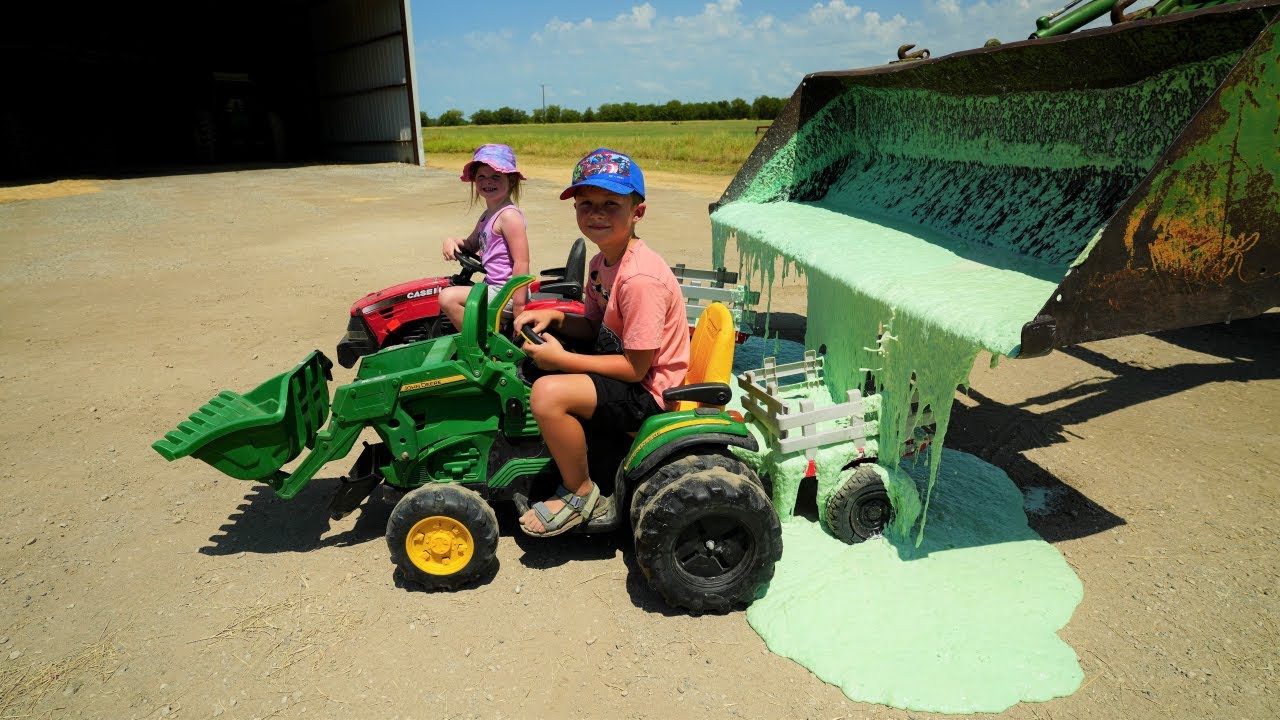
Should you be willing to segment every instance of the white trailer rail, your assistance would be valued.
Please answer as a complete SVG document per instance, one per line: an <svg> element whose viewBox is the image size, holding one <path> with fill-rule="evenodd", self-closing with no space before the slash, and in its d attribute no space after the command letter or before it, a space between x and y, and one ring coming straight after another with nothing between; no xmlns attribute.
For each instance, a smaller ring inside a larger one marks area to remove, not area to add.
<svg viewBox="0 0 1280 720"><path fill-rule="evenodd" d="M815 458L817 447L851 441L859 447L865 446L866 436L878 434L878 422L866 420L867 413L876 413L877 406L868 404L858 389L848 390L844 402L816 409L813 399L787 400L779 397L780 380L803 374L803 379L787 385L802 384L805 389L824 387L822 376L824 360L812 350L807 350L802 361L778 365L774 357L764 358L764 367L747 371L737 376L738 385L744 392L742 403L755 422L765 429L770 443L776 451L786 454L801 451L811 460ZM848 418L848 425L819 431L818 423Z"/></svg>
<svg viewBox="0 0 1280 720"><path fill-rule="evenodd" d="M706 306L713 302L721 302L730 310L740 342L744 337L753 333L757 315L751 308L759 302L759 294L737 284L738 274L721 268L714 270L699 270L686 268L682 263L670 267L680 284L686 304L686 314L689 325L694 327Z"/></svg>

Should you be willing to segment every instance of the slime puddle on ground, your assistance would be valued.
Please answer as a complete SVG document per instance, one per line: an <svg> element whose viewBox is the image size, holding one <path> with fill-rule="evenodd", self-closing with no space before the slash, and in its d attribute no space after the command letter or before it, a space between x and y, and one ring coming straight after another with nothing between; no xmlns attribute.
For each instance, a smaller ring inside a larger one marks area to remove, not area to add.
<svg viewBox="0 0 1280 720"><path fill-rule="evenodd" d="M1068 622L1083 593L1081 582L1057 550L1028 527L1021 494L1003 471L970 455L946 449L932 501L930 529L920 546L879 536L854 546L841 543L805 517L792 517L783 523L784 554L766 594L748 608L747 619L773 652L798 662L824 681L838 686L853 700L921 711L953 713L999 712L1021 701L1043 701L1075 692L1083 677L1075 652L1055 634ZM927 482L927 469L921 463L907 471L917 483Z"/></svg>

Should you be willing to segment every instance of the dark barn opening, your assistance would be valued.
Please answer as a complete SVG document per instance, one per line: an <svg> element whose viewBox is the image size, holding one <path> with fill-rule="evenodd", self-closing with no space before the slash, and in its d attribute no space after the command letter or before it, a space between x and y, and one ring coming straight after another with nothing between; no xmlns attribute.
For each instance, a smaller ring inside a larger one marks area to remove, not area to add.
<svg viewBox="0 0 1280 720"><path fill-rule="evenodd" d="M121 174L210 169L256 163L295 163L325 161L418 161L416 104L412 88L408 8L402 0L331 0L325 3L296 0L206 0L197 2L69 3L19 11L0 30L0 60L7 69L8 89L0 109L0 175L10 179L60 177L82 174Z"/></svg>

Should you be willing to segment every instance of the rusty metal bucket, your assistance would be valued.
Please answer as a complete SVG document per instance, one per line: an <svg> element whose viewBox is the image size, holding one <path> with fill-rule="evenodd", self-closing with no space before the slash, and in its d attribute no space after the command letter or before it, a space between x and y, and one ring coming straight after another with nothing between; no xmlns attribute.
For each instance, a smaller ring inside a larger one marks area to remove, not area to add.
<svg viewBox="0 0 1280 720"><path fill-rule="evenodd" d="M999 273L1027 273L1032 291L1015 328L983 346L1002 355L1028 357L1084 341L1252 317L1280 303L1280 0L1252 0L1077 33L859 70L807 75L719 201L711 206L714 222L731 204L754 203L891 226L920 243L940 243L966 258L995 258ZM827 224L839 252L858 253L858 235Z"/></svg>

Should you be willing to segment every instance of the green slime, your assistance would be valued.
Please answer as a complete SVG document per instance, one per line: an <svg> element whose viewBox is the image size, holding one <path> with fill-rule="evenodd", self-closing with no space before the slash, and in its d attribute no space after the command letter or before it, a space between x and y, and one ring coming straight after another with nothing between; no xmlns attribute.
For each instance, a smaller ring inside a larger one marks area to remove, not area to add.
<svg viewBox="0 0 1280 720"><path fill-rule="evenodd" d="M1109 221L1240 56L1233 53L1164 69L1130 85L1073 90L1009 92L988 96L879 85L855 77L761 164L736 198L712 212L713 265L721 267L730 238L738 243L741 277L768 289L793 271L808 278L807 348L825 347L825 387L791 390L838 403L854 387L877 396L875 442L830 446L816 451L819 519L854 457L874 456L896 512L884 538L847 548L795 517L785 520L783 561L767 594L750 608L748 618L774 651L796 659L855 698L910 708L957 712L998 711L1020 700L1040 700L1074 691L1081 674L1073 652L1055 636L1081 598L1080 584L1056 552L1027 529L1020 496L1001 472L943 448L956 389L965 387L976 356L985 348L994 358L1019 355L1022 326L1036 317L1067 273L1084 261ZM774 480L774 506L788 519L809 461L801 452L784 458L763 445L751 460ZM926 411L936 428L927 458L914 457L906 469L898 461ZM925 530L935 491L951 501L926 540Z"/></svg>
<svg viewBox="0 0 1280 720"><path fill-rule="evenodd" d="M985 348L997 358L1019 354L1022 327L1044 307L1064 275L1084 259L1109 220L1240 56L1233 53L1165 69L1130 85L1054 92L1023 91L986 96L853 84L819 110L763 164L735 201L719 207L712 215L713 265L722 266L729 238L736 238L744 279L772 289L779 267L784 277L794 268L809 279L807 347L826 346L826 379L831 398L842 398L850 387L881 395L878 447L894 449L879 459L896 512L890 534L903 539L918 524L915 543L921 543L956 388L966 386L974 358ZM924 498L898 468L898 451L914 432L913 410L930 413L936 426ZM820 502L836 480L820 478Z"/></svg>
<svg viewBox="0 0 1280 720"><path fill-rule="evenodd" d="M1043 701L1075 692L1083 677L1074 651L1055 634L1068 622L1083 593L1082 584L1060 554L1028 527L1021 493L1002 471L970 455L944 449L930 532L919 547L880 536L851 547L833 538L809 520L795 516L782 523L785 553L766 594L748 608L747 619L773 652L799 662L824 681L838 686L852 699L920 711L953 713L1000 712L1020 701ZM927 481L923 464L909 470L916 482Z"/></svg>
<svg viewBox="0 0 1280 720"><path fill-rule="evenodd" d="M722 246L730 227L735 229L741 257L771 284L775 253L807 271L810 297L805 345L826 344L825 376L830 398L844 398L846 391L855 387L881 396L878 419L878 448L900 448L915 432L911 406L931 412L936 428L929 466L937 468L957 385L967 385L968 373L983 343L1020 314L1009 296L1026 296L1026 275L1004 273L952 254L944 246L920 241L900 256L907 235L869 222L858 221L848 237L858 240L859 252L834 255L820 242L835 220L821 209L787 203L765 204L736 203L721 208L712 216L717 245ZM896 512L891 532L903 539L919 521L916 542L923 537L932 477L922 500L915 484L898 470L895 457L882 464L888 474L886 485ZM948 329L922 313L927 306L951 308L971 300L977 310ZM819 508L839 484L838 468L819 462ZM917 302L921 293L910 289L921 288L931 297L913 313L901 312L895 306ZM861 258L899 257L898 266L908 271L894 274L892 263L881 266ZM877 388L865 387L866 372L873 374ZM803 207L804 213L788 212Z"/></svg>

